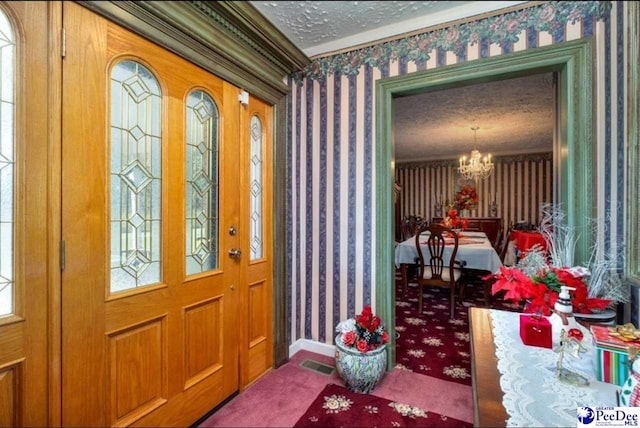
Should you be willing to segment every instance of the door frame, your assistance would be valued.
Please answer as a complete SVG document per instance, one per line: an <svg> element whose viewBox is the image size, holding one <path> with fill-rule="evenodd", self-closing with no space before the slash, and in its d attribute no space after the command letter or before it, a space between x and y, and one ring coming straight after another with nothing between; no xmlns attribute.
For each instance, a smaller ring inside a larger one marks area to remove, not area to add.
<svg viewBox="0 0 640 428"><path fill-rule="evenodd" d="M395 318L393 254L393 185L395 174L395 143L393 137L393 98L421 93L548 72L557 72L558 79L556 141L554 145L554 194L554 202L561 204L566 211L567 225L584 231L577 240L575 252L578 265L588 260L595 233L586 225L595 212L594 202L595 174L594 148L593 95L594 43L592 37L534 49L451 65L405 75L381 79L376 82L375 116L376 120L376 136L375 209L377 213L376 238L376 311L388 322L391 332L395 327ZM396 353L395 337L391 335L388 364L389 371L395 365Z"/></svg>

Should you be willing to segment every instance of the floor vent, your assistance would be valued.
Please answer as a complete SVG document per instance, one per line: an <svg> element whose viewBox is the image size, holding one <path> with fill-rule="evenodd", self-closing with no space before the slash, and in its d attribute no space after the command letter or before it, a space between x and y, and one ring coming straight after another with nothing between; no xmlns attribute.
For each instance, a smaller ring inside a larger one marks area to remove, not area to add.
<svg viewBox="0 0 640 428"><path fill-rule="evenodd" d="M301 366L308 369L319 373L328 376L332 375L335 370L335 367L328 365L309 359L307 359L301 363Z"/></svg>

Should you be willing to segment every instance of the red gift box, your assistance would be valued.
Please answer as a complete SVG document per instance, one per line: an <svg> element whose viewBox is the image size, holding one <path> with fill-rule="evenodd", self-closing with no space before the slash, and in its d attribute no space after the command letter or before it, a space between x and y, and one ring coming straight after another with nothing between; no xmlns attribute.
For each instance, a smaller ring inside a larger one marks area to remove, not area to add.
<svg viewBox="0 0 640 428"><path fill-rule="evenodd" d="M528 314L520 314L520 336L524 344L528 345L548 348L552 348L552 340L551 325L547 318L540 316Z"/></svg>

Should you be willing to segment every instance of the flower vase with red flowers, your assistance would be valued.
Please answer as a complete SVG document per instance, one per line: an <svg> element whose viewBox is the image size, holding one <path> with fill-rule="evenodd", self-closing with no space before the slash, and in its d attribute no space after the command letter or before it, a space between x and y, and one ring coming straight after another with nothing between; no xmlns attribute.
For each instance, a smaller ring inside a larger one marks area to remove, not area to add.
<svg viewBox="0 0 640 428"><path fill-rule="evenodd" d="M380 318L372 313L371 306L366 306L361 314L340 323L336 328L335 342L336 346L336 368L339 375L345 382L346 387L354 392L363 393L371 392L384 375L387 363L386 344L389 340L389 336Z"/></svg>
<svg viewBox="0 0 640 428"><path fill-rule="evenodd" d="M443 220L441 224L445 226L453 229L457 229L466 230L468 226L468 218L459 217L457 210L453 209L448 211L447 216Z"/></svg>

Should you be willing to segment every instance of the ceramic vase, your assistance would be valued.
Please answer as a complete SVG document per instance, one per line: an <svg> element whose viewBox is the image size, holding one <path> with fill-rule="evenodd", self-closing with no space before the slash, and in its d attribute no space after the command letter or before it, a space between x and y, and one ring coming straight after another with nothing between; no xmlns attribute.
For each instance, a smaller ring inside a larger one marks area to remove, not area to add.
<svg viewBox="0 0 640 428"><path fill-rule="evenodd" d="M384 375L386 369L387 361L386 345L367 352L359 352L356 348L346 347L343 343L340 334L335 339L336 350L335 359L337 372L344 382L346 387L353 392L365 394L372 392Z"/></svg>

